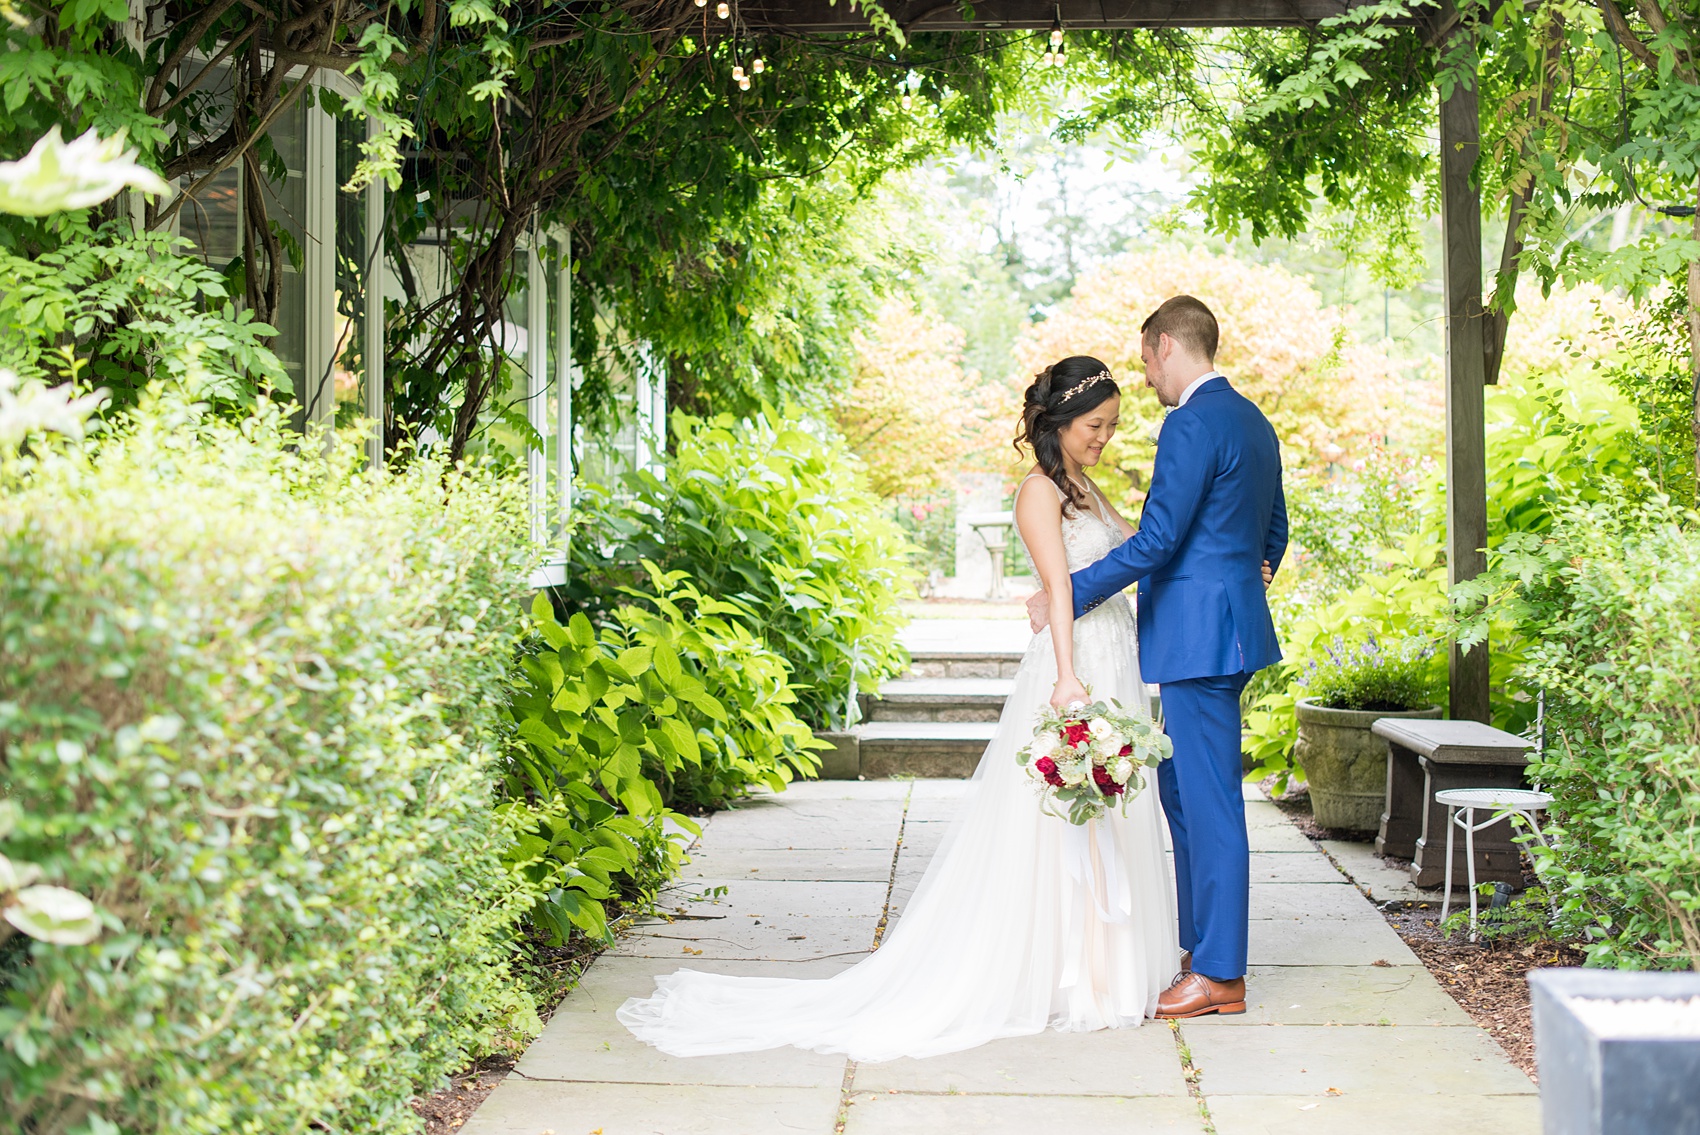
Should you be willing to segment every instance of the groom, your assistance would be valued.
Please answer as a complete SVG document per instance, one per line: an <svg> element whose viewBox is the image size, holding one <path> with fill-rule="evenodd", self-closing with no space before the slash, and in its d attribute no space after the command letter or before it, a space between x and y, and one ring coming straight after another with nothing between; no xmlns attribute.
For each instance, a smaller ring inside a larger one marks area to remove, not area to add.
<svg viewBox="0 0 1700 1135"><path fill-rule="evenodd" d="M1174 757L1158 768L1158 783L1174 846L1181 946L1191 954L1173 985L1158 998L1158 1019L1244 1012L1249 890L1249 851L1242 793L1240 694L1253 673L1281 658L1260 572L1262 560L1278 570L1288 539L1277 435L1263 414L1213 368L1219 325L1206 305L1188 295L1167 299L1142 325L1142 355L1148 384L1171 411L1162 424L1152 481L1137 532L1116 550L1072 576L1076 618L1138 581L1137 617L1142 678L1160 685L1165 728L1174 745ZM1028 603L1036 632L1049 620L1042 592Z"/></svg>

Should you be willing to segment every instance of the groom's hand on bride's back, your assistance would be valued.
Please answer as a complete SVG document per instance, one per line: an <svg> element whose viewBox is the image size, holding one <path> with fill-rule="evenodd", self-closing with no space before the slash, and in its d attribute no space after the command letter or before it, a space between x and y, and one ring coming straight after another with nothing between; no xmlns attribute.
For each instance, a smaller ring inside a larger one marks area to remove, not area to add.
<svg viewBox="0 0 1700 1135"><path fill-rule="evenodd" d="M1263 561L1261 570L1263 583L1266 589L1271 585L1273 578L1273 571L1269 561Z"/></svg>
<svg viewBox="0 0 1700 1135"><path fill-rule="evenodd" d="M1026 604L1029 614L1032 633L1037 634L1047 627L1050 619L1049 608L1049 593L1041 589L1027 599Z"/></svg>

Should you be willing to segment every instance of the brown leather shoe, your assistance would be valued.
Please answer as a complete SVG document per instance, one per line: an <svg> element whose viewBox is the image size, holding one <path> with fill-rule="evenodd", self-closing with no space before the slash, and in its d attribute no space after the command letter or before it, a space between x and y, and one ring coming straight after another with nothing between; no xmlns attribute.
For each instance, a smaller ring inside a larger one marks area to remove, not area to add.
<svg viewBox="0 0 1700 1135"><path fill-rule="evenodd" d="M1155 1015L1156 1019L1185 1019L1212 1013L1234 1015L1246 1013L1244 977L1222 983L1198 973L1187 972L1180 974L1169 989L1160 995Z"/></svg>

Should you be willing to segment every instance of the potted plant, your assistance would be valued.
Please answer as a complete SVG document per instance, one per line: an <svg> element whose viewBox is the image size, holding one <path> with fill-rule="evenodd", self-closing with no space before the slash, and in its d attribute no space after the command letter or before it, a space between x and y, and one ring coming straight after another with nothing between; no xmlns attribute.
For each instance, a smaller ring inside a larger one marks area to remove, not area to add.
<svg viewBox="0 0 1700 1135"><path fill-rule="evenodd" d="M1370 733L1373 722L1383 717L1440 718L1442 711L1434 702L1433 647L1425 641L1411 638L1385 649L1373 635L1354 645L1337 636L1325 659L1312 661L1297 681L1304 694L1296 699L1297 738L1293 760L1303 771L1309 787L1315 822L1320 827L1358 831L1376 831L1383 809L1387 772L1387 743Z"/></svg>

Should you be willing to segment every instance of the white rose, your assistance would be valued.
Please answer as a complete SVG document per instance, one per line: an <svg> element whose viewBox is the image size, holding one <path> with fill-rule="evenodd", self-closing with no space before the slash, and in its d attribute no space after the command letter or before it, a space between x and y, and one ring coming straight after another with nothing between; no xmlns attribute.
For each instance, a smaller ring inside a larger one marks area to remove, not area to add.
<svg viewBox="0 0 1700 1135"><path fill-rule="evenodd" d="M1124 758L1117 761L1110 770L1111 776L1119 782L1126 783L1131 775L1133 767L1131 760Z"/></svg>
<svg viewBox="0 0 1700 1135"><path fill-rule="evenodd" d="M1088 721L1089 732L1095 737L1101 736L1106 733L1112 731L1113 727L1107 719L1101 716L1097 716Z"/></svg>

